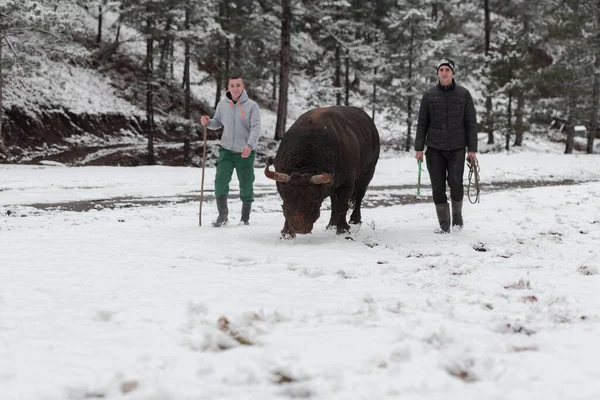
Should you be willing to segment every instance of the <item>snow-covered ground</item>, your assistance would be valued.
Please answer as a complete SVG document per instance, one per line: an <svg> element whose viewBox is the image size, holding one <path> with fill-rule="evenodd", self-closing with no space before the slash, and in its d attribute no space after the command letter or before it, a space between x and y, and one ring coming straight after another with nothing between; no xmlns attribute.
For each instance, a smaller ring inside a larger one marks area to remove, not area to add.
<svg viewBox="0 0 600 400"><path fill-rule="evenodd" d="M324 229L329 216L325 210L312 233L289 241L278 238L284 222L274 185L257 168L257 198L249 227L236 226L240 201L231 199L232 226L214 229L208 223L216 214L210 197L203 205L203 226L198 226L198 202L128 207L77 212L34 208L32 204L131 197L166 198L199 193L201 175L199 169L159 167L120 168L0 165L0 398L13 400L114 399L269 399L302 397L316 399L600 399L600 276L600 207L599 156L522 153L480 156L482 182L573 180L585 183L483 193L479 204L465 204L465 230L447 235L435 235L435 212L431 203L364 209L361 229L346 237ZM381 187L416 184L416 162L410 157L389 157L381 160L372 185ZM208 168L205 189L210 194L215 170ZM428 178L424 172L422 194L429 195Z"/></svg>

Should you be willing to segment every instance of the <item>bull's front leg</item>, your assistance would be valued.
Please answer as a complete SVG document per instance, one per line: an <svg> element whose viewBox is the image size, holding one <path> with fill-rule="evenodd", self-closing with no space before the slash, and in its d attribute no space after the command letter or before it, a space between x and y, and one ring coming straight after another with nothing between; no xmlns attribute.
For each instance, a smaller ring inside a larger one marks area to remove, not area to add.
<svg viewBox="0 0 600 400"><path fill-rule="evenodd" d="M338 202L336 193L335 192L330 196L331 208L331 213L329 222L326 228L328 230L330 229L337 228L338 221L337 214L336 205L337 207Z"/></svg>
<svg viewBox="0 0 600 400"><path fill-rule="evenodd" d="M349 202L354 190L353 180L352 183L344 185L336 189L332 205L332 213L331 220L335 221L336 231L337 234L345 234L350 232L350 227L346 219L349 206Z"/></svg>
<svg viewBox="0 0 600 400"><path fill-rule="evenodd" d="M291 239L295 238L296 234L289 228L287 219L286 218L283 229L281 231L281 238L284 239Z"/></svg>

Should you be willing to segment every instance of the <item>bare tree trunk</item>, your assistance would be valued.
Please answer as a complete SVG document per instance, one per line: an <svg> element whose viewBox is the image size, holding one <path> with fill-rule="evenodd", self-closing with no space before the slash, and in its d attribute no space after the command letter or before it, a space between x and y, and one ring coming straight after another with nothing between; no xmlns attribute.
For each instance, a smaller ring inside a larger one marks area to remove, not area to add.
<svg viewBox="0 0 600 400"><path fill-rule="evenodd" d="M431 13L432 19L433 21L437 21L438 11L438 4L437 0L434 0L432 3L432 15Z"/></svg>
<svg viewBox="0 0 600 400"><path fill-rule="evenodd" d="M340 49L340 45L336 43L335 52L335 68L334 85L336 93L336 105L341 105L341 64Z"/></svg>
<svg viewBox="0 0 600 400"><path fill-rule="evenodd" d="M512 93L509 92L508 98L507 113L508 113L507 120L507 130L505 136L506 140L505 145L505 149L507 152L510 148L510 136L512 128L512 121L511 123L512 117Z"/></svg>
<svg viewBox="0 0 600 400"><path fill-rule="evenodd" d="M215 110L220 100L222 88L223 81L223 77L220 73L215 75L216 87L216 92L215 99L214 108Z"/></svg>
<svg viewBox="0 0 600 400"><path fill-rule="evenodd" d="M492 114L493 110L492 99L489 93L486 97L485 105L486 109L486 115L485 120L486 130L488 133L488 144L494 144L494 119Z"/></svg>
<svg viewBox="0 0 600 400"><path fill-rule="evenodd" d="M218 52L219 58L217 71L214 73L216 87L214 107L215 110L221 98L221 92L223 91L223 87L227 88L229 73L229 41L227 40L221 41L220 39ZM219 3L219 21L224 30L229 28L229 0L221 0Z"/></svg>
<svg viewBox="0 0 600 400"><path fill-rule="evenodd" d="M507 123L506 138L505 149L507 152L510 148L510 137L512 130L512 97L513 99L512 91L512 87L508 93L507 116ZM513 76L512 61L511 59L509 66L509 82L512 83Z"/></svg>
<svg viewBox="0 0 600 400"><path fill-rule="evenodd" d="M160 55L158 67L158 75L162 78L166 78L167 72L167 61L169 53L171 39L170 37L170 33L172 22L172 17L168 17L165 25L164 36L160 43Z"/></svg>
<svg viewBox="0 0 600 400"><path fill-rule="evenodd" d="M102 35L103 15L103 8L101 3L98 7L98 26L96 42L99 44L102 42Z"/></svg>
<svg viewBox="0 0 600 400"><path fill-rule="evenodd" d="M275 132L275 140L281 140L285 132L286 124L288 95L290 60L290 51L291 21L292 17L290 0L282 0L282 22L281 39L280 62L280 79L279 100L277 118Z"/></svg>
<svg viewBox="0 0 600 400"><path fill-rule="evenodd" d="M524 131L525 131L524 116L526 84L521 83L526 77L527 71L526 67L520 67L520 73L521 77L519 85L517 89L517 106L515 114L516 117L515 122L515 140L512 146L522 146ZM523 54L527 54L529 46L530 16L527 12L522 13L523 21L523 28L524 36L522 42L522 47ZM525 63L524 57L520 57L520 62Z"/></svg>
<svg viewBox="0 0 600 400"><path fill-rule="evenodd" d="M121 27L122 18L123 10L124 5L121 2L119 9L119 14L117 22L117 27L115 39L115 43L119 43Z"/></svg>
<svg viewBox="0 0 600 400"><path fill-rule="evenodd" d="M242 54L242 40L240 36L236 35L233 42L233 47L232 45L233 50L232 54L234 55L238 54ZM234 71L240 71L241 69L241 60L237 57L233 56L232 58L231 56L231 70Z"/></svg>
<svg viewBox="0 0 600 400"><path fill-rule="evenodd" d="M349 51L347 50L346 49L345 64L345 105L349 107L350 80L349 78L350 60Z"/></svg>
<svg viewBox="0 0 600 400"><path fill-rule="evenodd" d="M355 69L354 72L354 77L351 83L352 88L353 88L358 91L360 90L361 80L361 79L360 75L362 71Z"/></svg>
<svg viewBox="0 0 600 400"><path fill-rule="evenodd" d="M173 37L170 41L169 53L168 57L169 61L169 73L170 73L169 77L173 80L174 74L174 63L175 43L175 38Z"/></svg>
<svg viewBox="0 0 600 400"><path fill-rule="evenodd" d="M407 133L405 147L405 151L410 151L412 143L411 135L412 119L412 81L413 59L414 39L415 31L414 20L411 16L411 25L410 27L411 31L409 49L409 58L408 79L409 85L408 89L407 112Z"/></svg>
<svg viewBox="0 0 600 400"><path fill-rule="evenodd" d="M599 75L600 71L600 48L597 48L595 58L593 76L592 107L592 111L590 123L590 127L588 133L587 143L586 150L587 154L593 154L594 142L595 137L598 127L598 108L600 104L600 79Z"/></svg>
<svg viewBox="0 0 600 400"><path fill-rule="evenodd" d="M274 66L272 76L272 91L271 98L274 102L277 97L277 61L274 61Z"/></svg>
<svg viewBox="0 0 600 400"><path fill-rule="evenodd" d="M189 121L184 138L183 149L183 165L189 165L191 161L190 154L191 121L191 108L190 73L190 40L188 36L190 25L192 1L191 0L187 0L185 5L184 28L186 35L184 42L184 70L183 74L184 88L184 118Z"/></svg>
<svg viewBox="0 0 600 400"><path fill-rule="evenodd" d="M230 72L230 66L231 60L230 47L231 45L229 39L225 39L223 51L224 67L221 71L222 75L222 83L224 83L225 88L227 88ZM227 30L229 30L230 26L229 0L225 0L220 3L220 7L219 14L220 12L221 25ZM220 90L218 94L220 100ZM218 100L215 105L215 109L218 102Z"/></svg>
<svg viewBox="0 0 600 400"><path fill-rule="evenodd" d="M522 146L523 137L524 131L524 103L525 105L524 89L522 88L518 91L517 98L517 107L515 111L515 140L512 146Z"/></svg>
<svg viewBox="0 0 600 400"><path fill-rule="evenodd" d="M225 88L227 88L228 83L230 74L230 65L231 61L230 56L230 41L226 39L225 44L225 66L223 71L224 75L223 76L223 80Z"/></svg>
<svg viewBox="0 0 600 400"><path fill-rule="evenodd" d="M155 165L154 144L154 121L153 98L153 61L154 51L153 40L154 18L151 13L152 11L148 6L148 16L146 22L147 27L146 38L146 81L147 85L146 92L146 111L147 123L148 145L148 156L147 161L148 165Z"/></svg>
<svg viewBox="0 0 600 400"><path fill-rule="evenodd" d="M229 79L231 64L231 54L230 49L231 45L229 39L226 39L225 44L225 61L224 76L223 80L225 88L227 88ZM229 11L227 11L228 16L227 17L228 21L229 19Z"/></svg>
<svg viewBox="0 0 600 400"><path fill-rule="evenodd" d="M485 23L484 21L485 37L485 53L486 57L489 53L490 47L491 25L490 12L489 0L484 0L484 17Z"/></svg>
<svg viewBox="0 0 600 400"><path fill-rule="evenodd" d="M3 133L3 100L4 78L4 71L2 66L4 62L3 55L3 44L5 39L3 32L0 32L0 154L4 153L6 152L6 148L4 144ZM0 13L0 20L2 17Z"/></svg>
<svg viewBox="0 0 600 400"><path fill-rule="evenodd" d="M574 126L570 123L569 122L566 126L567 130L567 134L565 150L564 154L572 154L573 150L574 129Z"/></svg>
<svg viewBox="0 0 600 400"><path fill-rule="evenodd" d="M379 68L375 67L374 70L373 86L372 101L372 119L376 118L375 117L376 109L376 102L377 98L376 93L377 86L376 84L376 80L378 69Z"/></svg>
<svg viewBox="0 0 600 400"><path fill-rule="evenodd" d="M485 124L485 128L488 133L488 144L494 144L494 133L493 108L492 99L490 94L491 90L490 83L486 89L486 96L485 105L486 109ZM491 31L491 26L490 13L489 0L484 0L485 34L485 48L486 66L490 65L489 64L490 41Z"/></svg>

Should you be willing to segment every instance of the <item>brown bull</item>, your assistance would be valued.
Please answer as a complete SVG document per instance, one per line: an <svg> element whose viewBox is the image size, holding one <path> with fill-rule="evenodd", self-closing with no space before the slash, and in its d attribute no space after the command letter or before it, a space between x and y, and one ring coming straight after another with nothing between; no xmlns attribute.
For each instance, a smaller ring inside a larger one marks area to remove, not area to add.
<svg viewBox="0 0 600 400"><path fill-rule="evenodd" d="M285 134L279 146L274 162L276 172L269 169L270 163L265 169L265 175L269 178L277 181L277 189L283 201L283 212L286 221L281 232L283 237L291 238L298 234L311 233L314 224L319 217L321 204L325 198L331 197L331 215L328 228L335 227L338 234L347 233L350 227L345 217L352 203L354 207L349 223L361 224L361 204L369 184L374 174L380 151L379 134L371 118L362 109L354 107L336 106L308 111L298 118Z"/></svg>

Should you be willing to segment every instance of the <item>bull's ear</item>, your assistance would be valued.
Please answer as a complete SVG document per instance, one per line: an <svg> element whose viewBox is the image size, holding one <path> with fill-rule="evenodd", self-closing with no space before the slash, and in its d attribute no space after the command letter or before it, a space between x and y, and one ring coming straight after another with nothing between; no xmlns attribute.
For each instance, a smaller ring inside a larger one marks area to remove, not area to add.
<svg viewBox="0 0 600 400"><path fill-rule="evenodd" d="M318 175L313 175L310 180L311 183L317 185L326 184L333 180L333 175L328 173L322 173Z"/></svg>

